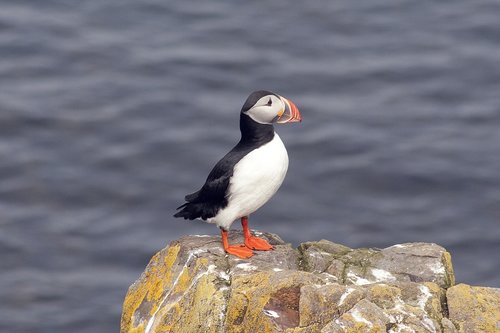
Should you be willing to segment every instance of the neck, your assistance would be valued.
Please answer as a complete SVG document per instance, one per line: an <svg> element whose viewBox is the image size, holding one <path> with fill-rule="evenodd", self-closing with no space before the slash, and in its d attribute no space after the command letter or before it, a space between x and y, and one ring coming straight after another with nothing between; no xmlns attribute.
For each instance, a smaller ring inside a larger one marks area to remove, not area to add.
<svg viewBox="0 0 500 333"><path fill-rule="evenodd" d="M261 124L255 121L245 114L241 113L240 120L241 142L255 143L262 142L262 143L271 141L274 136L274 130L273 125L269 124Z"/></svg>

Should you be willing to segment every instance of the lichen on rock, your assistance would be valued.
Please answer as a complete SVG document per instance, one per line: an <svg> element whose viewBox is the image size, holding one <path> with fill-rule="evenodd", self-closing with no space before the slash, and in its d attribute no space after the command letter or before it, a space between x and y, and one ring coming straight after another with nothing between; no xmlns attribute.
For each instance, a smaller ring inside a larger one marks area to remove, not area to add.
<svg viewBox="0 0 500 333"><path fill-rule="evenodd" d="M500 332L500 289L481 287L475 287L464 284L459 284L452 287L447 290L447 298L449 314L449 318L458 328L458 332Z"/></svg>
<svg viewBox="0 0 500 333"><path fill-rule="evenodd" d="M121 333L142 332L146 333L251 332L325 333L334 332L471 332L470 327L490 328L495 317L498 322L498 308L493 307L494 301L498 305L498 289L469 287L464 285L453 286L454 277L450 253L436 244L416 243L400 244L384 249L353 249L324 240L304 243L296 250L273 234L262 233L258 236L265 238L276 248L272 251L258 252L254 257L245 260L226 255L221 246L219 236L187 236L173 242L154 256L139 279L130 287L124 302L121 325ZM477 309L468 311L458 301L461 297L477 304ZM242 234L234 231L230 242L241 242ZM481 312L486 306L489 310L488 315ZM488 322L480 327L481 320Z"/></svg>

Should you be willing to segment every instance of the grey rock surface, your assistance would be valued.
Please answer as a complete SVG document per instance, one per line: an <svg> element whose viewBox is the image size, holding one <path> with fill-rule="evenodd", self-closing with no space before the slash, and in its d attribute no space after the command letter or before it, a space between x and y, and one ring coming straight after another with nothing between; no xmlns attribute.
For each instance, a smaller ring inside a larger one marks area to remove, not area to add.
<svg viewBox="0 0 500 333"><path fill-rule="evenodd" d="M366 284L378 282L435 282L441 287L446 288L454 284L454 275L451 262L451 257L445 249L438 245L430 243L413 243L399 244L383 249L352 249L324 240L304 243L299 246L302 256L302 265L304 269L313 272L326 272L338 278L342 284Z"/></svg>
<svg viewBox="0 0 500 333"><path fill-rule="evenodd" d="M495 314L494 302L498 299L498 290L480 289L464 285L453 287L454 277L450 254L443 248L435 244L419 243L398 244L384 249L353 249L325 240L303 243L296 250L275 234L253 232L267 240L276 248L272 251L258 252L251 258L245 260L226 255L222 248L219 236L185 236L174 242L154 256L143 274L130 288L125 300L120 332L166 333L183 332L195 333L200 332L287 332L291 333L336 332L466 332L486 318L489 322L480 327L490 327ZM473 311L469 311L460 303L463 298L479 306ZM242 233L232 232L230 242L242 242ZM481 307L488 305L489 313L481 313Z"/></svg>

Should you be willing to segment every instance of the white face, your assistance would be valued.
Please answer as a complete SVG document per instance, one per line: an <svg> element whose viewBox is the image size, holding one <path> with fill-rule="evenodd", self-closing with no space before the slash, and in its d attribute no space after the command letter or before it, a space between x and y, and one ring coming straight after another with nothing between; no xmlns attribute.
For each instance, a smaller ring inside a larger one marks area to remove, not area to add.
<svg viewBox="0 0 500 333"><path fill-rule="evenodd" d="M285 110L285 103L278 97L274 95L266 95L258 100L250 109L244 112L246 114L252 118L255 121L262 124L271 124L282 115Z"/></svg>

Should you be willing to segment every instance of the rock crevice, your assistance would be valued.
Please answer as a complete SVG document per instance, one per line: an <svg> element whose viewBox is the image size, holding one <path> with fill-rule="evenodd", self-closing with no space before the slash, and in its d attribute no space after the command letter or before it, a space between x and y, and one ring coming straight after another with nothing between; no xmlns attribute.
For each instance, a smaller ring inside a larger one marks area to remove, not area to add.
<svg viewBox="0 0 500 333"><path fill-rule="evenodd" d="M500 297L498 289L466 286L462 284L455 286L450 254L443 248L435 244L423 243L398 244L384 249L353 249L325 240L303 243L296 249L283 242L279 236L267 233L257 233L275 247L275 251L259 252L252 258L245 260L226 255L221 247L219 238L214 236L187 236L173 242L154 256L141 276L129 289L123 306L121 332L165 333L170 332L242 332L336 333L341 332L482 332L498 325ZM230 242L242 242L242 234L234 231ZM476 305L473 310L464 305L463 301Z"/></svg>

